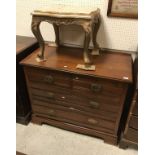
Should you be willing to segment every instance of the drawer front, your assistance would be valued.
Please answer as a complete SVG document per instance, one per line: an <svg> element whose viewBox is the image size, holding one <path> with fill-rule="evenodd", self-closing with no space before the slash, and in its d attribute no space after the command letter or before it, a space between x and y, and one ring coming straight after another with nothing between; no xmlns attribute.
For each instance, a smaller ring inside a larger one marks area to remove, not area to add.
<svg viewBox="0 0 155 155"><path fill-rule="evenodd" d="M131 127L138 130L138 118L134 116L131 116L130 119L129 123L129 127Z"/></svg>
<svg viewBox="0 0 155 155"><path fill-rule="evenodd" d="M66 102L59 101L55 101L55 100L50 102L45 100L42 100L42 98L34 98L32 102L33 105L38 105L45 106L50 108L56 105L65 107L71 109L75 109L84 113L86 113L92 116L93 116L103 119L108 120L114 122L116 122L116 119L118 115L119 114L105 111L98 112L97 110L88 110L84 107L77 106L75 105L71 105Z"/></svg>
<svg viewBox="0 0 155 155"><path fill-rule="evenodd" d="M36 104L40 104L44 106L46 104L47 107L50 104L56 104L64 106L69 107L75 108L83 111L90 112L92 116L93 115L98 115L98 116L108 120L116 121L118 115L119 107L116 103L116 105L106 103L106 100L101 101L97 102L96 100L88 99L90 98L85 98L74 96L70 93L69 94L67 90L66 93L60 89L56 89L53 91L42 90L31 88L32 98L33 99L32 103Z"/></svg>
<svg viewBox="0 0 155 155"><path fill-rule="evenodd" d="M111 96L116 96L121 95L123 90L124 90L124 85L122 83L110 81L109 80L105 80L97 78L94 78L82 76L74 76L73 79L73 89L78 90L82 90L96 95L101 94L107 94Z"/></svg>
<svg viewBox="0 0 155 155"><path fill-rule="evenodd" d="M120 102L121 96L113 96L113 97L109 95L105 94L95 94L86 92L81 90L82 91L78 90L73 90L72 93L73 95L78 97L79 98L88 99L86 100L98 102L98 104L103 103L107 103L105 104L116 106L120 106ZM95 108L99 108L101 106L99 105Z"/></svg>
<svg viewBox="0 0 155 155"><path fill-rule="evenodd" d="M51 85L44 83L33 82L29 81L31 89L32 88L33 88L45 90L54 92L58 93L62 93L62 95L68 94L68 95L72 96L76 96L76 99L81 101L81 99L83 100L87 100L87 102L94 101L99 103L99 106L98 104L97 108L101 108L100 103L105 103L109 105L109 106L111 105L116 107L120 106L120 102L121 96L115 96L104 94L95 94L88 92L90 93L80 90L82 91L78 90L74 90L70 88L70 89L62 87L61 88L54 85ZM113 112L113 108L108 109L111 111L112 110Z"/></svg>
<svg viewBox="0 0 155 155"><path fill-rule="evenodd" d="M63 121L68 123L77 124L81 126L90 128L95 129L106 132L110 133L114 133L114 131L115 123L111 122L112 121L107 121L103 119L98 118L94 116L89 115L75 109L66 108L61 106L52 106L51 108L43 106L36 105L32 105L32 109L35 115L36 115L44 117L48 117L49 118L58 120Z"/></svg>
<svg viewBox="0 0 155 155"><path fill-rule="evenodd" d="M131 141L138 143L138 130L132 129L133 128L128 128L126 135L125 133L125 138Z"/></svg>
<svg viewBox="0 0 155 155"><path fill-rule="evenodd" d="M66 87L70 88L71 86L72 79L70 75L70 74L65 73L56 71L52 71L40 69L34 68L26 68L26 70L27 76L29 80L31 83L35 82L47 84L48 86L53 85L64 87Z"/></svg>

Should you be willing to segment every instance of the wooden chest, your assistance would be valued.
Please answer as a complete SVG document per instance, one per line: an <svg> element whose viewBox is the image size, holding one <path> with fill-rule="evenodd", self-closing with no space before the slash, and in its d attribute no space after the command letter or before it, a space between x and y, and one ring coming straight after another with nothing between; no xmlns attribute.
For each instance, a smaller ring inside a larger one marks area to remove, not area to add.
<svg viewBox="0 0 155 155"><path fill-rule="evenodd" d="M120 144L119 143L120 148L124 148L124 149L128 147L129 146L136 146L137 149L138 147L138 77L137 79L138 71L138 58L137 58L134 63L134 67L133 71L134 75L134 81L133 79L134 85L134 89L132 98L130 107L127 120L126 123L124 132L122 134Z"/></svg>
<svg viewBox="0 0 155 155"><path fill-rule="evenodd" d="M94 56L94 63L96 66L96 71L87 71L76 69L76 64L83 63L82 54L82 49L75 48L59 47L59 49L46 46L45 54L47 61L43 62L37 62L36 59L39 50L35 51L20 63L25 66L24 67L25 74L33 111L32 118L32 122L40 124L45 123L68 130L103 138L106 143L117 144L117 137L120 120L126 97L128 88L132 81L132 60L130 55L125 54L105 52L99 56Z"/></svg>
<svg viewBox="0 0 155 155"><path fill-rule="evenodd" d="M19 62L24 58L30 54L31 52L37 48L38 48L38 44L35 38L22 36L16 36L16 122L24 124L26 124L29 122L30 118L30 116L31 110L29 101L28 96L26 85L26 83L24 73L22 66L19 65Z"/></svg>

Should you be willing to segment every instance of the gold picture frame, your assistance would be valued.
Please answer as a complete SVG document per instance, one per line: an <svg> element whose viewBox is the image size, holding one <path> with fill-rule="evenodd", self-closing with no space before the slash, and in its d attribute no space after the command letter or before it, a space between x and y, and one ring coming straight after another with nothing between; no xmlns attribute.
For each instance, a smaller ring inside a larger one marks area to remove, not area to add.
<svg viewBox="0 0 155 155"><path fill-rule="evenodd" d="M117 17L128 18L132 18L137 19L138 17L138 0L109 0L107 15L107 16L112 17Z"/></svg>

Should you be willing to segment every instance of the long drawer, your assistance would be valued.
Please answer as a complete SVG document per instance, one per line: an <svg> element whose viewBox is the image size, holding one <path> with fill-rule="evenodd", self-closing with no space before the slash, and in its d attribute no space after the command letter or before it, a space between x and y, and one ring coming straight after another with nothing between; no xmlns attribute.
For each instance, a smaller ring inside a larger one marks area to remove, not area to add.
<svg viewBox="0 0 155 155"><path fill-rule="evenodd" d="M93 114L94 115L100 115L100 117L106 118L106 119L115 121L116 120L118 115L119 105L112 102L111 104L105 100L107 100L108 99L104 99L102 100L97 102L95 99L84 98L80 97L82 98L69 94L71 93L66 93L60 89L59 92L53 91L42 90L31 88L32 98L33 99L32 102L33 103L37 104L42 102L43 106L45 104L44 102L48 103L49 104L58 104L63 106L72 107L81 110L89 112Z"/></svg>
<svg viewBox="0 0 155 155"><path fill-rule="evenodd" d="M35 115L36 115L53 119L59 120L70 123L75 124L79 124L81 126L90 128L109 133L114 133L115 123L113 122L98 118L99 117L92 116L88 114L82 112L75 109L66 108L61 106L55 106L55 105L50 108L44 106L34 105L33 103L32 108L32 109Z"/></svg>
<svg viewBox="0 0 155 155"><path fill-rule="evenodd" d="M60 87L57 85L51 85L47 83L33 81L29 81L30 85L31 88L35 88L45 90L51 91L55 91L59 93L59 91L63 90L63 93L71 95L76 96L79 98L82 98L94 100L97 102L103 101L108 104L112 104L111 103L116 105L120 104L120 100L122 93L121 95L117 95L112 93L103 93L105 94L97 93L97 94L92 92L88 92L81 90L75 89L77 90L70 88Z"/></svg>
<svg viewBox="0 0 155 155"><path fill-rule="evenodd" d="M114 122L116 122L117 115L118 114L114 113L103 111L99 113L97 110L95 110L89 111L84 109L86 108L82 107L73 105L69 105L68 103L59 101L55 102L57 101L50 102L44 101L37 98L38 99L34 99L32 103L34 105L38 105L45 106L49 108L51 108L51 106L53 106L57 105L65 107L71 109L75 109L79 111L82 111L84 113L88 113L89 115L97 117L103 119L108 120Z"/></svg>

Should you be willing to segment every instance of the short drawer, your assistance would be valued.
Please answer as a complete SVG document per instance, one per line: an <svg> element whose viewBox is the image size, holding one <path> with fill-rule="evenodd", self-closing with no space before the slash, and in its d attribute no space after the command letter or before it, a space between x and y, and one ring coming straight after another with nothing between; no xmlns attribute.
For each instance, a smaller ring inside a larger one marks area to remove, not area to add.
<svg viewBox="0 0 155 155"><path fill-rule="evenodd" d="M132 129L133 128L128 128L127 132L125 134L125 138L131 141L138 143L138 130Z"/></svg>
<svg viewBox="0 0 155 155"><path fill-rule="evenodd" d="M56 89L52 91L42 90L31 88L32 98L32 103L37 104L45 105L52 104L56 104L64 106L69 107L75 108L84 111L89 112L93 115L97 115L106 119L115 121L117 119L119 108L120 108L118 104L113 103L109 104L109 102L105 99L98 101L95 100L97 99L84 98L76 96L73 95L66 90L66 92L61 90L61 89L58 91L56 91Z"/></svg>
<svg viewBox="0 0 155 155"><path fill-rule="evenodd" d="M31 83L35 82L39 84L39 83L43 83L48 85L51 86L49 85L54 85L64 87L69 87L67 88L71 87L72 79L70 75L70 74L65 73L57 71L52 71L43 69L39 69L34 67L28 68L30 67L27 67L25 68L28 79L30 82Z"/></svg>
<svg viewBox="0 0 155 155"><path fill-rule="evenodd" d="M36 105L32 105L33 114L40 116L45 117L62 121L69 123L71 123L76 124L81 126L90 128L110 133L114 133L115 125L115 123L113 122L98 118L82 112L75 109L67 108L60 106L57 105L57 106L48 107Z"/></svg>
<svg viewBox="0 0 155 155"><path fill-rule="evenodd" d="M115 82L111 80L106 80L97 78L81 76L74 76L73 79L73 89L78 90L82 90L90 93L90 92L95 95L100 94L107 94L111 96L111 97L114 96L121 95L124 89L124 88L126 85L119 82Z"/></svg>
<svg viewBox="0 0 155 155"><path fill-rule="evenodd" d="M131 116L130 119L129 123L129 127L131 127L135 129L138 129L138 118L135 116Z"/></svg>

